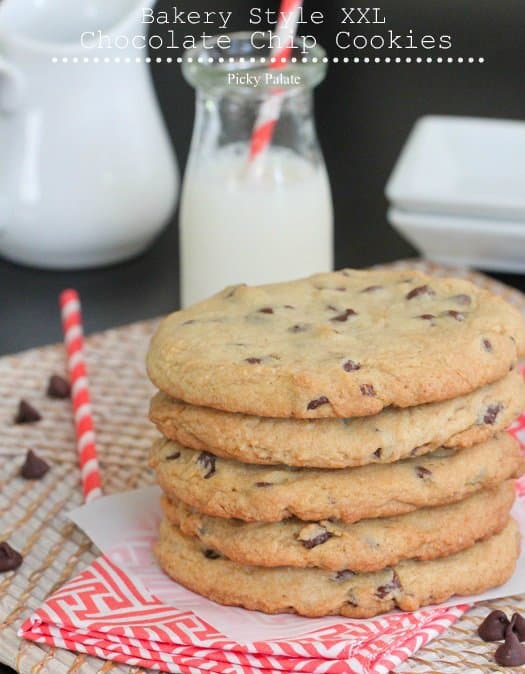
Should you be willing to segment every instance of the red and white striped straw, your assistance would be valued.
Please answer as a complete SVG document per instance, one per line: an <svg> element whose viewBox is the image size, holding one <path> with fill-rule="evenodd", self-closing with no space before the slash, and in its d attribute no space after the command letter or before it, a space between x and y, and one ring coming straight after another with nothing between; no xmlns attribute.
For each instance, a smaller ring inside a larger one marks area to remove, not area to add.
<svg viewBox="0 0 525 674"><path fill-rule="evenodd" d="M96 444L84 350L83 325L80 300L78 293L74 290L69 289L62 292L59 299L71 387L71 396L74 414L75 427L84 498L86 503L102 496L101 480L97 456Z"/></svg>
<svg viewBox="0 0 525 674"><path fill-rule="evenodd" d="M261 105L251 138L249 154L249 161L252 162L263 155L271 142L280 113L284 94L283 90L275 89ZM275 33L276 43L282 47L273 48L271 54L270 69L282 69L288 61L293 48L293 43L297 30L297 24L303 0L282 0L279 17Z"/></svg>

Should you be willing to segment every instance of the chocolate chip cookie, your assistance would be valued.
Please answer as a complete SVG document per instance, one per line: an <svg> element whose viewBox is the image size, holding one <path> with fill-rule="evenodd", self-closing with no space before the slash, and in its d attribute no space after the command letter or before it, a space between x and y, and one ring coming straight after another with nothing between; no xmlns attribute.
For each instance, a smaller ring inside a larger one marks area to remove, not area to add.
<svg viewBox="0 0 525 674"><path fill-rule="evenodd" d="M459 397L504 377L525 351L525 324L519 312L502 299L463 280L435 278L413 271L343 270L296 281L257 287L237 286L165 319L152 340L147 360L149 376L155 385L170 396L194 404L257 416L312 418L374 415L389 406L407 407Z"/></svg>
<svg viewBox="0 0 525 674"><path fill-rule="evenodd" d="M203 545L238 563L266 567L290 566L304 568L315 567L333 570L349 569L355 572L369 572L383 569L406 559L428 560L453 554L501 531L507 523L515 496L514 483L510 479L495 489L480 491L458 503L430 508L425 508L397 517L370 519L351 524L330 520L309 523L293 518L274 523L246 523L239 520L206 516L178 500L163 499L164 515L185 534L198 538Z"/></svg>
<svg viewBox="0 0 525 674"><path fill-rule="evenodd" d="M497 432L506 428L525 409L525 383L520 372L515 370L502 379L464 396L446 401L402 409L390 408L372 417L322 419L312 420L256 417L191 405L159 393L152 399L150 417L163 435L193 449L210 451L219 456L238 459L250 463L332 468L352 467L372 463L389 463L411 456L419 456L440 447L464 448L488 439Z"/></svg>
<svg viewBox="0 0 525 674"><path fill-rule="evenodd" d="M525 468L518 443L508 433L502 433L487 441L462 450L439 449L426 455L390 464L378 464L346 469L319 469L243 464L233 460L219 458L208 452L197 452L165 439L156 442L151 452L151 465L155 469L158 483L169 497L177 498L204 513L213 516L263 522L277 521L294 516L300 519L317 521L332 518L351 523L366 518L394 516L425 507L457 502L480 490L494 487L504 480L520 475Z"/></svg>
<svg viewBox="0 0 525 674"><path fill-rule="evenodd" d="M289 567L261 568L239 564L226 558L196 539L183 535L177 527L164 519L156 552L161 565L168 575L191 590L219 603L272 613L296 613L306 616L340 615L359 618L369 617L395 609L410 610L444 601L454 595L469 595L478 593L504 582L512 575L520 549L518 526L511 520L501 533L456 554L431 561L405 561L386 569L372 573L354 573L348 570L330 571L319 569L302 569Z"/></svg>

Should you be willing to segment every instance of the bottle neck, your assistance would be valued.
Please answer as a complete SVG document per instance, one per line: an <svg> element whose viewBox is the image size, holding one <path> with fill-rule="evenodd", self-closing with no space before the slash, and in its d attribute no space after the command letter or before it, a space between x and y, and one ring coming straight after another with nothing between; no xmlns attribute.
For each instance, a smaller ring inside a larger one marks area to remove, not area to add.
<svg viewBox="0 0 525 674"><path fill-rule="evenodd" d="M211 91L197 89L195 122L190 157L190 162L197 162L210 157L219 150L228 146L235 146L237 152L247 154L255 124L265 97L255 90L252 95L240 95L234 90ZM319 163L322 159L315 128L314 119L313 88L299 88L286 93L281 102L281 108L274 130L270 150L277 148L290 151L313 164Z"/></svg>

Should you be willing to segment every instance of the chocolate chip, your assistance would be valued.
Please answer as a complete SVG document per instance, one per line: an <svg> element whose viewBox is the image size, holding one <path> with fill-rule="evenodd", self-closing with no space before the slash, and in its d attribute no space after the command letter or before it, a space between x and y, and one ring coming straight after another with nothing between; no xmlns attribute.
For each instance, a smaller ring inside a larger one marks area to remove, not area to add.
<svg viewBox="0 0 525 674"><path fill-rule="evenodd" d="M201 452L198 459L198 462L206 472L203 479L209 479L215 474L216 470L216 458L214 455L207 452Z"/></svg>
<svg viewBox="0 0 525 674"><path fill-rule="evenodd" d="M32 423L41 420L41 416L39 412L31 405L27 401L22 399L19 404L17 414L14 420L16 424Z"/></svg>
<svg viewBox="0 0 525 674"><path fill-rule="evenodd" d="M383 288L383 286L379 285L372 285L365 288L360 291L362 293L367 293L374 292Z"/></svg>
<svg viewBox="0 0 525 674"><path fill-rule="evenodd" d="M256 482L255 485L258 488L265 488L273 486L273 483L261 481L260 482Z"/></svg>
<svg viewBox="0 0 525 674"><path fill-rule="evenodd" d="M456 321L461 322L465 320L465 315L455 310L449 310L444 314L450 316L456 320Z"/></svg>
<svg viewBox="0 0 525 674"><path fill-rule="evenodd" d="M418 478L424 479L429 477L432 475L432 471L422 466L417 466L415 469L416 474Z"/></svg>
<svg viewBox="0 0 525 674"><path fill-rule="evenodd" d="M269 307L264 307L260 309L259 308L259 313L268 314L273 314L274 312L273 308Z"/></svg>
<svg viewBox="0 0 525 674"><path fill-rule="evenodd" d="M373 453L373 455L377 458L381 458L381 457L383 450L382 448L377 448Z"/></svg>
<svg viewBox="0 0 525 674"><path fill-rule="evenodd" d="M349 372L357 371L361 368L361 364L351 360L347 360L342 366L344 371Z"/></svg>
<svg viewBox="0 0 525 674"><path fill-rule="evenodd" d="M295 306L287 304L283 306L285 307L283 308L290 309L295 309Z"/></svg>
<svg viewBox="0 0 525 674"><path fill-rule="evenodd" d="M170 461L178 459L181 455L181 451L177 451L173 453L167 456L166 456L165 460Z"/></svg>
<svg viewBox="0 0 525 674"><path fill-rule="evenodd" d="M407 301L422 295L428 295L432 296L435 295L435 291L427 285L423 285L412 289L412 290L407 293L406 297Z"/></svg>
<svg viewBox="0 0 525 674"><path fill-rule="evenodd" d="M482 340L482 344L485 351L489 352L489 353L493 351L492 343L486 338L483 338Z"/></svg>
<svg viewBox="0 0 525 674"><path fill-rule="evenodd" d="M20 474L24 479L31 480L36 480L40 479L49 471L50 467L48 463L37 455L33 450L28 450L25 461L20 470Z"/></svg>
<svg viewBox="0 0 525 674"><path fill-rule="evenodd" d="M332 578L334 581L339 582L343 582L356 575L355 574L352 570L345 569L340 571L336 572Z"/></svg>
<svg viewBox="0 0 525 674"><path fill-rule="evenodd" d="M520 642L525 642L525 618L518 613L514 613L512 616L511 622L513 626L513 630L517 636Z"/></svg>
<svg viewBox="0 0 525 674"><path fill-rule="evenodd" d="M499 403L493 404L488 406L483 417L483 423L489 425L493 425L495 422L499 413L503 409L503 405Z"/></svg>
<svg viewBox="0 0 525 674"><path fill-rule="evenodd" d="M190 325L196 323L197 321L193 319L191 319L182 323L182 326Z"/></svg>
<svg viewBox="0 0 525 674"><path fill-rule="evenodd" d="M23 559L22 555L11 547L6 541L0 543L0 573L16 570L22 563Z"/></svg>
<svg viewBox="0 0 525 674"><path fill-rule="evenodd" d="M262 360L261 358L253 357L249 357L244 360L250 364L259 364L263 361Z"/></svg>
<svg viewBox="0 0 525 674"><path fill-rule="evenodd" d="M373 386L374 385L369 384L364 384L360 386L360 390L362 394L362 395L367 396L373 397L377 395Z"/></svg>
<svg viewBox="0 0 525 674"><path fill-rule="evenodd" d="M308 330L309 329L309 325L304 323L300 324L298 324L291 326L288 330L289 332L294 333L304 332Z"/></svg>
<svg viewBox="0 0 525 674"><path fill-rule="evenodd" d="M324 543L330 539L332 535L324 526L313 524L305 526L305 535L309 537L300 538L301 542L306 549L311 549Z"/></svg>
<svg viewBox="0 0 525 674"><path fill-rule="evenodd" d="M203 553L206 558L211 560L215 560L220 558L221 556L219 553L212 549L206 549Z"/></svg>
<svg viewBox="0 0 525 674"><path fill-rule="evenodd" d="M451 300L452 301L463 306L469 306L471 303L471 298L469 295L465 294L459 294L450 298Z"/></svg>
<svg viewBox="0 0 525 674"><path fill-rule="evenodd" d="M505 637L505 632L510 623L505 613L500 610L492 610L478 627L478 634L483 641L490 642L503 640Z"/></svg>
<svg viewBox="0 0 525 674"><path fill-rule="evenodd" d="M506 628L505 635L505 641L497 649L495 653L495 659L497 663L502 666L517 667L525 664L525 649L520 643L517 636L512 629L512 623Z"/></svg>
<svg viewBox="0 0 525 674"><path fill-rule="evenodd" d="M384 585L378 587L375 593L378 598L383 599L397 590L401 588L400 582L396 572L392 570L392 578L390 582Z"/></svg>
<svg viewBox="0 0 525 674"><path fill-rule="evenodd" d="M71 390L70 385L68 381L62 377L57 375L54 375L50 377L47 389L47 393L48 397L56 399L65 399L69 398Z"/></svg>
<svg viewBox="0 0 525 674"><path fill-rule="evenodd" d="M417 317L423 320L431 320L435 318L436 318L436 316L431 314L423 314Z"/></svg>
<svg viewBox="0 0 525 674"><path fill-rule="evenodd" d="M352 316L357 315L356 311L350 308L351 309L347 309L342 313L330 319L331 321L336 322L346 322L349 317Z"/></svg>
<svg viewBox="0 0 525 674"><path fill-rule="evenodd" d="M325 404L329 404L329 400L326 396L322 396L318 398L310 401L307 406L307 410L314 410Z"/></svg>

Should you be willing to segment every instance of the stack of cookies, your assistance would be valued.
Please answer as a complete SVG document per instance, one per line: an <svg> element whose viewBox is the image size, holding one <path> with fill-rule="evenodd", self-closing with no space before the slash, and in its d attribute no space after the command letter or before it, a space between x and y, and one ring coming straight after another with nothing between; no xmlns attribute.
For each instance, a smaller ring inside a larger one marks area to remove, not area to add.
<svg viewBox="0 0 525 674"><path fill-rule="evenodd" d="M459 595L475 594L508 580L521 550L518 527L509 515L514 499L513 480L525 470L518 443L504 430L525 408L525 385L515 364L525 352L525 328L522 316L500 298L465 281L428 277L416 271L342 271L292 282L259 287L237 286L167 318L154 336L148 357L148 375L160 390L151 403L151 418L164 437L153 446L151 462L162 490L164 514L157 551L161 566L177 582L217 602L273 613L292 612L307 616L338 615L364 618L397 608L411 610Z"/></svg>

